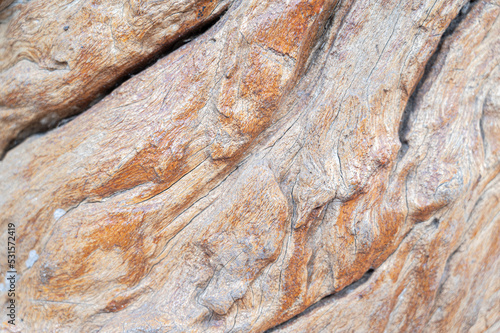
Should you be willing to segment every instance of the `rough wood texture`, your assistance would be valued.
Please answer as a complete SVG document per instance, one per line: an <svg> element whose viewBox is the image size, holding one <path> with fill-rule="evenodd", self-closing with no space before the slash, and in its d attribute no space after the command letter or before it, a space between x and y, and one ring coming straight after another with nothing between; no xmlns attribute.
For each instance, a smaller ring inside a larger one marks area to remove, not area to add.
<svg viewBox="0 0 500 333"><path fill-rule="evenodd" d="M79 112L130 71L139 66L201 25L209 21L226 9L229 1L225 0L160 0L117 0L107 1L81 0L34 0L30 1L17 1L0 14L0 116L0 153L14 139L24 137L38 130L53 126L62 119ZM13 1L2 1L0 9Z"/></svg>
<svg viewBox="0 0 500 333"><path fill-rule="evenodd" d="M207 31L128 80L75 119L42 135L32 136L8 152L0 163L1 240L6 242L7 223L17 224L18 318L15 328L4 323L4 330L34 332L170 332L264 332L343 332L409 332L496 331L500 329L500 24L500 1L426 0L372 2L367 0L311 0L209 2L213 15L228 7L218 22ZM44 52L35 63L28 61L22 36L3 33L2 61L16 63L1 73L0 97L11 101L1 115L2 136L9 140L47 115L67 116L69 107L92 98L134 66L177 38L170 20L173 4L187 9L177 16L185 32L200 24L192 15L206 4L202 1L141 2L144 11L119 12L114 8L134 8L131 2L79 2L82 10L56 1L33 1L21 4L14 2L1 13L30 7L62 13L57 17L81 16L66 36L47 27L65 25L56 18L38 31ZM99 59L81 80L57 79L63 91L46 84L60 71L80 78L82 71L68 61L69 69L44 69L53 55L79 37L79 31L104 49L88 48L86 59ZM144 22L126 36L145 36L138 52L134 44L112 49L113 35L94 33L101 25L128 19ZM5 274L6 251L0 251L1 279ZM8 22L32 17L21 9ZM109 20L88 19L101 13L111 13ZM23 79L34 83L17 92Z"/></svg>

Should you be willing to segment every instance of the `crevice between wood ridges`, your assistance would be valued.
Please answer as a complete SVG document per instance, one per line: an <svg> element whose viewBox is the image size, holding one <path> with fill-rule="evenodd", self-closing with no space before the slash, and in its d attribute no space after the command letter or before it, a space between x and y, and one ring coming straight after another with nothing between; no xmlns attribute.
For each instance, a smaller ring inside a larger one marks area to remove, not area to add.
<svg viewBox="0 0 500 333"><path fill-rule="evenodd" d="M56 128L62 127L90 109L132 77L146 70L154 65L161 59L166 57L185 45L203 35L218 23L224 16L227 12L230 6L229 4L220 14L216 15L200 25L192 28L184 33L177 36L175 40L166 44L156 52L151 54L133 67L127 74L117 77L111 87L105 89L100 93L85 107L81 109L75 114L73 114L60 120L52 126L39 127L35 128L29 127L20 132L18 136L9 143L4 152L0 152L0 163L7 153L29 138L35 136L43 135L51 131Z"/></svg>

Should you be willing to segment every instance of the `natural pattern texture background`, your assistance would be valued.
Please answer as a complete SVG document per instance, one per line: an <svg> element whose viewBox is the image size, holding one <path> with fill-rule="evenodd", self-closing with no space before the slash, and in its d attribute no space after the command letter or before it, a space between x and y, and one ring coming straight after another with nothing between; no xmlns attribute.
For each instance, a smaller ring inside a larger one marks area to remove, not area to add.
<svg viewBox="0 0 500 333"><path fill-rule="evenodd" d="M0 62L0 148L5 154L0 163L0 239L6 244L7 223L17 224L18 320L15 328L3 322L3 330L15 332L320 332L407 332L496 331L500 329L500 19L499 0L372 1L368 0L208 1L183 0L145 1L71 1L31 0L0 3ZM2 305L7 300L4 286L0 284ZM6 251L0 251L0 262L7 262ZM0 276L2 282L7 269L2 265Z"/></svg>

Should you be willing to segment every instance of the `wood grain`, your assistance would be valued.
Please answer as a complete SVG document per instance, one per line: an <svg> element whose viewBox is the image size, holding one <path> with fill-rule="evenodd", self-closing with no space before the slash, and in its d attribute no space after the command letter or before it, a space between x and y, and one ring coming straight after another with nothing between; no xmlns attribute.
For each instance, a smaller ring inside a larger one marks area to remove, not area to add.
<svg viewBox="0 0 500 333"><path fill-rule="evenodd" d="M5 331L48 332L230 332L320 332L407 332L494 331L500 321L499 265L500 181L500 3L496 0L426 0L373 2L368 0L210 1L210 15L194 19L205 1L148 2L124 3L78 1L71 6L57 2L34 0L9 6L8 29L31 15L30 6L81 17L65 31L63 23L47 16L35 39L46 47L44 53L21 51L23 37L14 34L3 49L0 96L11 96L0 121L5 144L27 128L49 114L70 115L64 111L105 91L106 86L163 47L182 35L227 10L206 32L176 49L126 81L72 121L29 139L9 150L0 164L0 230L15 222L17 229L19 305L16 328L3 323ZM87 76L68 60L70 70L51 67L48 57L84 35L100 47L86 49ZM136 30L126 30L113 58L110 37L96 32L103 23L137 21ZM62 71L78 79L57 78L63 94L48 77ZM178 27L171 21L175 6L186 8L177 15ZM113 6L130 9L129 18ZM107 13L109 21L89 18ZM0 251L0 262L6 262L6 251ZM8 300L5 292L0 292L2 304ZM24 79L34 84L21 88Z"/></svg>
<svg viewBox="0 0 500 333"><path fill-rule="evenodd" d="M62 119L80 112L100 98L126 75L150 61L159 53L219 15L227 8L229 0L164 0L158 1L128 0L99 1L89 0L33 0L16 2L0 14L0 118L0 152L16 139L21 139L37 131L53 127Z"/></svg>

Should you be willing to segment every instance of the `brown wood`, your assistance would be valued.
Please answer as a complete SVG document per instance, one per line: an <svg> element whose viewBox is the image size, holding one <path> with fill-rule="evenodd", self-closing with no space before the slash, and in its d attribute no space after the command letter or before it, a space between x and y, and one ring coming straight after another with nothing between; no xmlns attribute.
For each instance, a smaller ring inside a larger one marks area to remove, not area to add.
<svg viewBox="0 0 500 333"><path fill-rule="evenodd" d="M7 245L8 223L16 224L17 314L15 327L4 321L2 328L9 332L347 332L497 332L500 325L500 1L429 0L371 2L367 0L213 1L73 1L34 0L9 4L0 14L0 148L6 152L0 164L0 240ZM0 250L0 281L7 275L7 248ZM107 94L109 88L132 70L140 71ZM6 283L0 285L3 310L9 300ZM75 113L81 113L70 121L57 122ZM160 53L161 57L154 65L147 62Z"/></svg>
<svg viewBox="0 0 500 333"><path fill-rule="evenodd" d="M128 0L91 1L87 0L35 0L14 3L0 14L0 83L0 151L4 150L12 141L57 124L62 119L80 112L91 103L95 103L115 84L131 71L150 61L156 55L164 51L188 34L213 19L227 8L229 2L225 0L166 0L158 1Z"/></svg>

